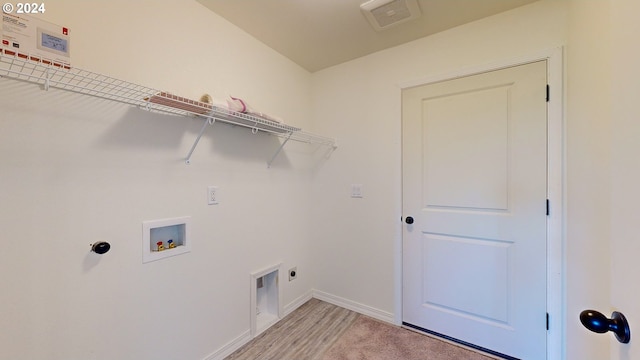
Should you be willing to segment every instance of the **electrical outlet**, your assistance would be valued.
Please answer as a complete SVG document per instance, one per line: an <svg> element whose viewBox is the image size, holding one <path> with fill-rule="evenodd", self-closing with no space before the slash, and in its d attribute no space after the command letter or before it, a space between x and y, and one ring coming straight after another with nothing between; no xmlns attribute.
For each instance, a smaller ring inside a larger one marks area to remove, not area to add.
<svg viewBox="0 0 640 360"><path fill-rule="evenodd" d="M297 277L297 267L296 267L289 269L289 281L295 280Z"/></svg>
<svg viewBox="0 0 640 360"><path fill-rule="evenodd" d="M219 204L218 197L218 188L215 186L208 186L207 189L207 201L208 205L215 205Z"/></svg>

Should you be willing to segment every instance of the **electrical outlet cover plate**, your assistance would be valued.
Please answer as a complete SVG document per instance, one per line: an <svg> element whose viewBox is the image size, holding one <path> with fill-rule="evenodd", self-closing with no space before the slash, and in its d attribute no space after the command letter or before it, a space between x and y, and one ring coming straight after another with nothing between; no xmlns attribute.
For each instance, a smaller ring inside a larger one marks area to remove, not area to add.
<svg viewBox="0 0 640 360"><path fill-rule="evenodd" d="M288 274L289 272L289 281L295 280L297 277L297 267L296 267L289 269Z"/></svg>

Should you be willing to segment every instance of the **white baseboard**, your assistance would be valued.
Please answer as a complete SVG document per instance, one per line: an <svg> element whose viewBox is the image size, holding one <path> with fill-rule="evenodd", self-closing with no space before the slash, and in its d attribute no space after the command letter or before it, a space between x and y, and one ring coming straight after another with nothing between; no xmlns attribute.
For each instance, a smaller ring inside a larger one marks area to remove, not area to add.
<svg viewBox="0 0 640 360"><path fill-rule="evenodd" d="M222 360L226 357L234 352L240 348L251 340L250 330L248 328L247 330L240 335L240 336L233 340L205 358L204 360Z"/></svg>
<svg viewBox="0 0 640 360"><path fill-rule="evenodd" d="M362 314L388 323L395 324L394 314L384 311L350 300L317 290L313 290L313 297L318 299Z"/></svg>
<svg viewBox="0 0 640 360"><path fill-rule="evenodd" d="M313 298L313 290L310 290L304 294L285 306L284 309L284 316L286 316Z"/></svg>

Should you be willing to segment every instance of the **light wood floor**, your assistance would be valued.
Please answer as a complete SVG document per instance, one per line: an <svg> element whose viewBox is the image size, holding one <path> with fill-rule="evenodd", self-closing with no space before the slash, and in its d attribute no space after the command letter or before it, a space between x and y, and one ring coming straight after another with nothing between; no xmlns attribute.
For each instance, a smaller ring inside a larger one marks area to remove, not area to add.
<svg viewBox="0 0 640 360"><path fill-rule="evenodd" d="M336 341L356 320L360 316L365 316L352 311L339 307L317 299L312 299L287 316L260 335L235 352L228 356L225 360L319 360ZM447 353L457 346L451 344L443 343L445 350L441 352ZM474 359L490 359L479 354L474 357L459 357Z"/></svg>
<svg viewBox="0 0 640 360"><path fill-rule="evenodd" d="M312 299L287 316L263 333L229 356L224 360L312 360L319 359L322 355L335 341L355 320L359 315L352 311L316 299Z"/></svg>

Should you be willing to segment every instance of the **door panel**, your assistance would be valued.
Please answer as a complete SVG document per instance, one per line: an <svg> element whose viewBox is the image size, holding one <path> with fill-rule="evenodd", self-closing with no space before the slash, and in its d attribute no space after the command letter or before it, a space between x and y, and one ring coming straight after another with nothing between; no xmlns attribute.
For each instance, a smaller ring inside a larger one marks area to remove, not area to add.
<svg viewBox="0 0 640 360"><path fill-rule="evenodd" d="M476 89L468 92L427 99L423 101L424 126L423 130L425 167L424 175L425 205L430 206L441 206L465 208L507 209L507 161L508 109L502 106L507 101L509 86L502 86L497 88L487 89Z"/></svg>
<svg viewBox="0 0 640 360"><path fill-rule="evenodd" d="M403 90L403 214L416 218L414 224L405 226L403 234L403 322L510 356L528 359L544 359L546 355L546 158L546 60L535 63Z"/></svg>
<svg viewBox="0 0 640 360"><path fill-rule="evenodd" d="M423 271L425 275L423 281L423 304L434 308L439 311L449 312L464 317L475 317L479 321L508 324L508 310L510 287L508 279L508 273L511 244L504 242L429 234L423 234ZM463 289L447 285L444 281L455 284L469 282L470 286Z"/></svg>

